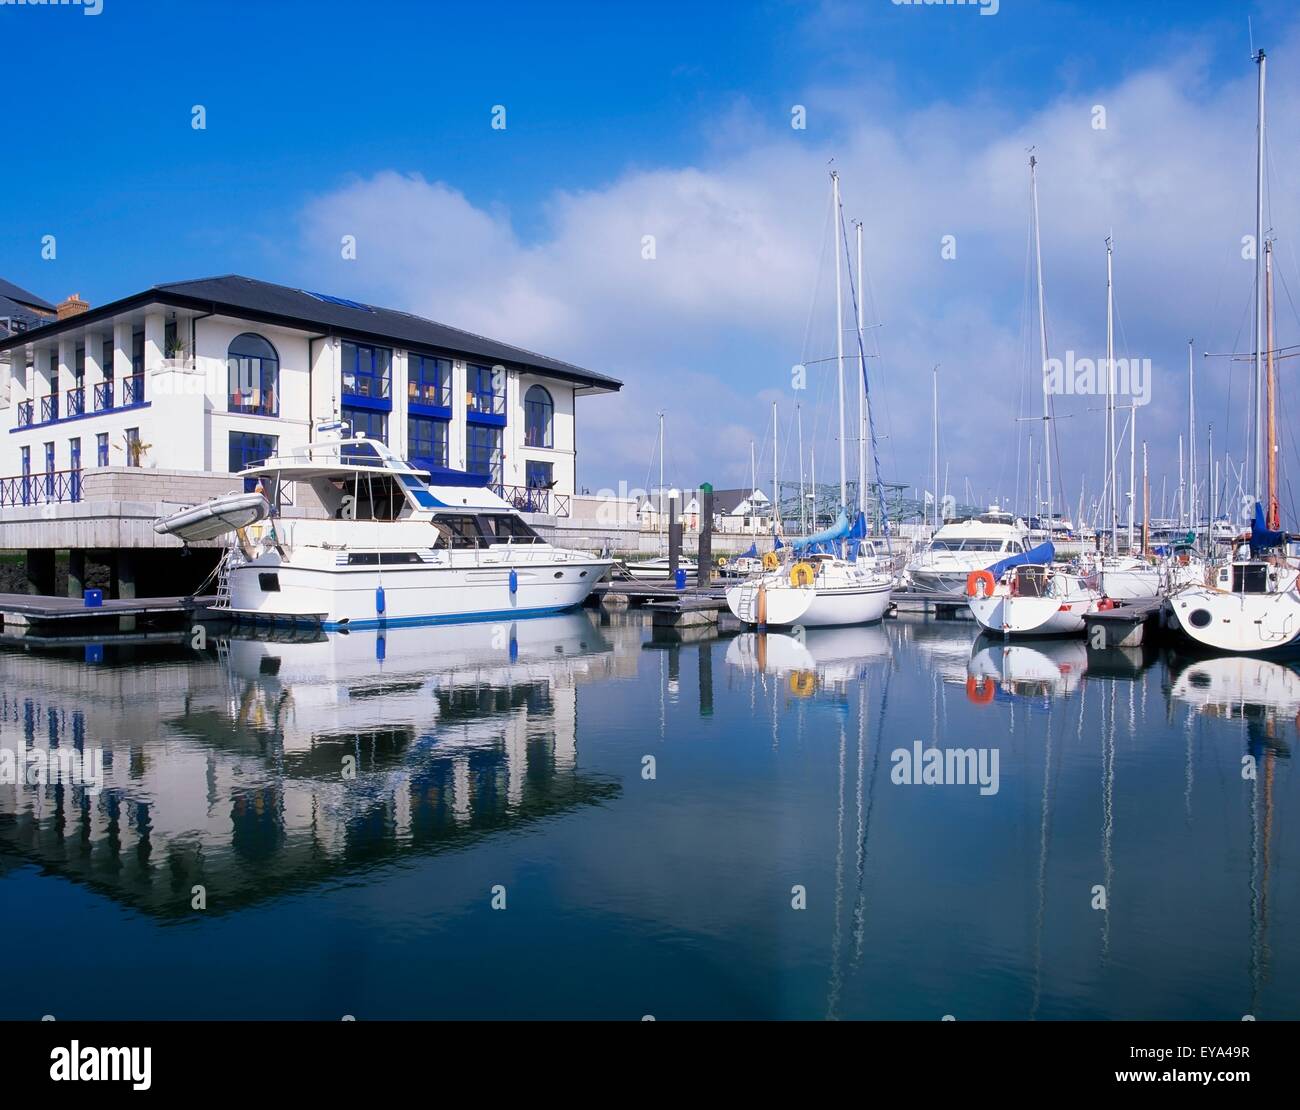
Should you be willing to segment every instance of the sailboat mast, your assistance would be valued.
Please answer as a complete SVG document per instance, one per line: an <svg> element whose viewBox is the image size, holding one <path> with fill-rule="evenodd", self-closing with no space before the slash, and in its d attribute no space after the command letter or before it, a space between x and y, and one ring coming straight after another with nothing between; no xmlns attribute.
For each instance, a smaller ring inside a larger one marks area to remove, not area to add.
<svg viewBox="0 0 1300 1110"><path fill-rule="evenodd" d="M1195 537L1198 524L1197 497L1196 498L1195 407L1193 349L1193 340L1189 339L1188 345L1189 394L1188 441L1188 460L1187 506L1189 527Z"/></svg>
<svg viewBox="0 0 1300 1110"><path fill-rule="evenodd" d="M1144 440L1142 453L1143 459L1142 475L1143 481L1143 510L1141 533L1141 552L1145 557L1149 548L1149 488L1148 465L1148 454L1147 445Z"/></svg>
<svg viewBox="0 0 1300 1110"><path fill-rule="evenodd" d="M1130 443L1130 468L1128 498L1127 527L1127 541L1130 554L1133 548L1134 536L1135 498L1136 492L1135 481L1136 443L1136 400L1130 403L1129 435Z"/></svg>
<svg viewBox="0 0 1300 1110"><path fill-rule="evenodd" d="M838 385L840 481L840 506L847 508L844 360L843 342L842 261L839 246L839 235L841 224L841 215L838 173L832 170L833 196L833 208L836 267L835 275L836 297L836 330Z"/></svg>
<svg viewBox="0 0 1300 1110"><path fill-rule="evenodd" d="M938 388L937 377L939 368L937 364L933 369L933 389L932 414L933 428L932 432L933 454L933 488L934 526L936 531L940 525L938 460Z"/></svg>
<svg viewBox="0 0 1300 1110"><path fill-rule="evenodd" d="M1106 484L1107 491L1106 510L1110 524L1110 554L1115 554L1117 550L1117 504L1114 466L1116 450L1115 429L1114 333L1113 320L1113 246L1111 237L1107 237L1106 243L1107 263L1107 356L1106 389Z"/></svg>
<svg viewBox="0 0 1300 1110"><path fill-rule="evenodd" d="M659 426L659 511L658 515L660 530L664 528L664 515L665 511L664 500L665 483L664 476L664 411L660 410L658 414Z"/></svg>
<svg viewBox="0 0 1300 1110"><path fill-rule="evenodd" d="M778 477L777 408L777 403L774 399L772 407L773 443L772 451L773 474L773 513L774 531L780 527L780 499Z"/></svg>
<svg viewBox="0 0 1300 1110"><path fill-rule="evenodd" d="M801 534L807 535L806 498L804 475L804 464L802 440L802 420L801 405L796 404L797 420L797 441L799 461L800 521Z"/></svg>
<svg viewBox="0 0 1300 1110"><path fill-rule="evenodd" d="M869 422L866 383L864 334L864 319L863 225L861 221L856 221L857 280L857 330L859 354L858 394L859 404L858 420L859 426L858 444L859 448L858 468L859 484L858 509L865 517L868 499L868 477L869 459L867 444Z"/></svg>
<svg viewBox="0 0 1300 1110"><path fill-rule="evenodd" d="M1267 351L1266 376L1267 514L1268 527L1274 531L1280 528L1280 513L1278 497L1275 402L1274 331L1274 317L1272 245L1270 240L1265 246L1266 273Z"/></svg>
<svg viewBox="0 0 1300 1110"><path fill-rule="evenodd" d="M1046 498L1047 520L1047 539L1051 541L1053 520L1052 507L1052 475L1051 460L1052 456L1050 422L1050 397L1047 378L1047 367L1048 354L1045 324L1045 307L1042 270L1038 199L1036 180L1036 159L1032 154L1029 163L1030 167L1038 301L1038 306L1043 402L1044 442L1043 455L1045 461L1047 492Z"/></svg>
<svg viewBox="0 0 1300 1110"><path fill-rule="evenodd" d="M1263 241L1265 118L1266 55L1262 49L1255 55L1258 68L1256 218L1255 241L1255 342L1252 440L1254 459L1254 496L1258 497L1263 484L1263 457L1264 445L1261 433L1261 407L1263 403L1264 371L1263 365L1264 319L1263 274L1261 274Z"/></svg>

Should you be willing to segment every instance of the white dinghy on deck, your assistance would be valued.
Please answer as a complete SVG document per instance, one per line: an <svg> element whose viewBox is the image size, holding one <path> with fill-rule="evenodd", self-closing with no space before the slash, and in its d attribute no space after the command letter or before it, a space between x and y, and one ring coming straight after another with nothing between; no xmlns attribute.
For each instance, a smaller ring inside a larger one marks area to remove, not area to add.
<svg viewBox="0 0 1300 1110"><path fill-rule="evenodd" d="M187 543L214 539L253 525L270 516L271 506L261 491L231 493L196 506L183 508L155 522L154 531L161 535L172 535Z"/></svg>

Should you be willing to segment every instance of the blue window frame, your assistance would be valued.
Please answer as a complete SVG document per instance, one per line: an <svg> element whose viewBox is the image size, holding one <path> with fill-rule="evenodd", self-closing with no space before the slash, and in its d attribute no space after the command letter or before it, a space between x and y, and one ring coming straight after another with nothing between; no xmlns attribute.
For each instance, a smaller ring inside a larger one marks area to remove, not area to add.
<svg viewBox="0 0 1300 1110"><path fill-rule="evenodd" d="M231 473L236 473L264 462L276 454L278 447L278 436L244 432L231 432L229 436L229 469ZM244 489L249 492L256 487L257 479L248 478L244 480Z"/></svg>
<svg viewBox="0 0 1300 1110"><path fill-rule="evenodd" d="M133 374L142 374L144 369L145 334L142 330L133 332L132 343L132 368Z"/></svg>
<svg viewBox="0 0 1300 1110"><path fill-rule="evenodd" d="M524 403L525 417L525 445L531 447L550 448L554 447L553 430L554 403L550 394L542 385L534 385L527 390Z"/></svg>
<svg viewBox="0 0 1300 1110"><path fill-rule="evenodd" d="M408 402L413 405L443 408L449 408L451 404L451 386L452 364L448 359L412 354L408 358Z"/></svg>
<svg viewBox="0 0 1300 1110"><path fill-rule="evenodd" d="M421 465L448 466L448 435L449 425L448 420L411 414L408 418L408 441L407 454L410 459L419 460Z"/></svg>
<svg viewBox="0 0 1300 1110"><path fill-rule="evenodd" d="M71 494L72 500L80 500L81 462L81 442L80 437L69 439L69 451L71 475Z"/></svg>
<svg viewBox="0 0 1300 1110"><path fill-rule="evenodd" d="M467 364L467 409L469 415L488 415L505 417L505 392L506 372L503 366L491 367L478 364Z"/></svg>
<svg viewBox="0 0 1300 1110"><path fill-rule="evenodd" d="M526 478L526 484L529 488L538 489L549 489L554 480L554 464L549 462L542 462L529 460L525 462Z"/></svg>
<svg viewBox="0 0 1300 1110"><path fill-rule="evenodd" d="M109 465L109 438L106 432L97 433L96 440L96 457L98 466L105 466Z"/></svg>
<svg viewBox="0 0 1300 1110"><path fill-rule="evenodd" d="M126 465L137 467L141 465L141 455L139 427L125 428L124 437L125 443Z"/></svg>
<svg viewBox="0 0 1300 1110"><path fill-rule="evenodd" d="M21 498L24 505L30 503L31 497L31 446L22 446L21 451L21 461L22 483Z"/></svg>
<svg viewBox="0 0 1300 1110"><path fill-rule="evenodd" d="M345 342L342 346L342 388L345 395L377 402L387 402L386 408L391 408L391 373L392 353L389 349Z"/></svg>
<svg viewBox="0 0 1300 1110"><path fill-rule="evenodd" d="M44 444L46 498L51 500L54 496L55 448L55 443L47 440Z"/></svg>
<svg viewBox="0 0 1300 1110"><path fill-rule="evenodd" d="M73 370L74 383L76 387L80 387L84 384L86 357L86 349L84 343L76 345L75 350Z"/></svg>
<svg viewBox="0 0 1300 1110"><path fill-rule="evenodd" d="M270 416L278 416L278 383L280 362L276 350L268 340L254 333L243 333L235 338L229 346L227 355L229 402L229 411Z"/></svg>
<svg viewBox="0 0 1300 1110"><path fill-rule="evenodd" d="M112 339L107 339L103 341L101 356L101 368L104 379L108 381L113 380L115 369L115 347Z"/></svg>
<svg viewBox="0 0 1300 1110"><path fill-rule="evenodd" d="M502 453L502 429L496 426L471 424L467 428L467 470L472 473L489 475L493 483L499 485L502 481L503 458Z"/></svg>
<svg viewBox="0 0 1300 1110"><path fill-rule="evenodd" d="M387 413L344 405L341 409L341 419L350 426L352 435L364 434L368 438L378 440L386 444L388 439L388 418Z"/></svg>

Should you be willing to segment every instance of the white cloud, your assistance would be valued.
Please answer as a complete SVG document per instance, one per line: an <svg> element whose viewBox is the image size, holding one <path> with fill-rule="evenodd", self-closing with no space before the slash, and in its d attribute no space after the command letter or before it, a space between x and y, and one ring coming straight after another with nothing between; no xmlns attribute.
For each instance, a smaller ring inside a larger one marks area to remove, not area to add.
<svg viewBox="0 0 1300 1110"><path fill-rule="evenodd" d="M770 410L759 394L776 389L787 397L790 365L833 349L829 262L818 263L827 206L826 168L832 152L844 182L846 211L864 219L877 318L885 325L871 335L885 356L874 378L886 472L912 485L929 469L930 366L941 363L944 452L956 493L968 476L978 497L1014 490L1016 415L1030 366L1024 334L1029 145L1038 152L1050 337L1053 349L1097 355L1105 345L1104 238L1114 231L1121 352L1154 359L1157 369L1153 403L1141 419L1156 471L1174 468L1177 435L1185 424L1185 341L1195 334L1198 350L1242 349L1249 337L1237 332L1250 298L1251 267L1240 259L1240 237L1252 231L1254 68L1216 84L1203 55L1189 50L1173 60L1064 96L1020 118L986 103L905 111L888 119L856 118L852 102L826 88L810 91L806 102L832 104L843 124L831 138L789 130L784 115L763 130L748 103L733 110L733 130L698 166L630 170L599 188L553 194L545 205L546 233L524 242L506 211L478 206L452 185L384 169L313 199L303 210L303 238L316 282L613 373L628 383L621 397L588 400L580 413L580 481L591 486L643 478L655 437L655 410L666 408L677 482L741 484L749 478L748 440L761 436ZM1272 223L1284 231L1295 223L1296 142L1297 82L1284 70L1271 74ZM1057 426L1068 502L1076 502L1080 474L1098 491L1100 419L1089 400L1067 399ZM1244 393L1241 364L1198 361L1204 419L1216 421L1216 442L1240 441ZM1294 251L1283 241L1278 262L1287 282L1298 283ZM358 236L358 261L336 261L342 234ZM810 303L820 280L820 311L804 350ZM957 260L940 259L940 239L957 236ZM817 449L825 478L836 448L825 442ZM655 236L656 260L641 257L645 235ZM1227 376L1235 367L1239 378L1226 413ZM1281 343L1296 322L1289 310L1279 321ZM1097 104L1106 108L1106 130L1092 127ZM800 398L810 418L817 393ZM823 364L818 390L830 400Z"/></svg>

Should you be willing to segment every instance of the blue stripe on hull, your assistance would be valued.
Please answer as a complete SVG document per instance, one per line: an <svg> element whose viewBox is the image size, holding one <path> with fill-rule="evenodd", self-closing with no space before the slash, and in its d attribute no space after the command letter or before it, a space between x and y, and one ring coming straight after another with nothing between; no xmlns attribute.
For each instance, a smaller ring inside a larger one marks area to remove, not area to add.
<svg viewBox="0 0 1300 1110"><path fill-rule="evenodd" d="M578 608L579 603L568 606L549 606L527 610L495 610L490 612L456 613L446 616L401 616L388 620L378 617L372 620L327 620L317 621L308 616L299 617L291 616L286 613L239 613L238 620L250 620L256 624L318 624L327 632L343 632L348 629L397 628L401 625L426 624L480 624L484 621L495 620L512 620L518 617L545 616Z"/></svg>

